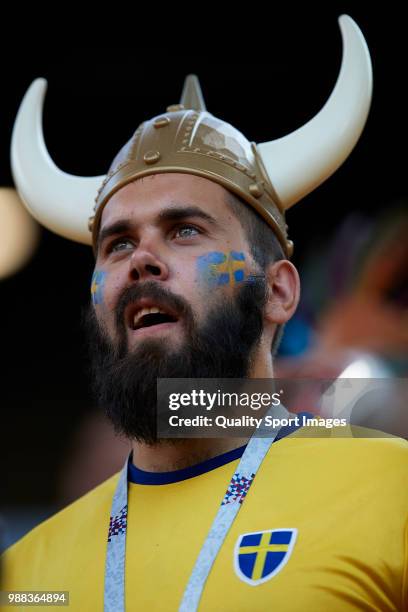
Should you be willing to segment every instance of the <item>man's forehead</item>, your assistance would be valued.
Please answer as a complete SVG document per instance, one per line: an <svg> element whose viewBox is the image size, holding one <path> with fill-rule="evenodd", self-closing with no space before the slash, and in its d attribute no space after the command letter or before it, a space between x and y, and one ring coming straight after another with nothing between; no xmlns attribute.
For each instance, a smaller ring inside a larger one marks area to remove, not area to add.
<svg viewBox="0 0 408 612"><path fill-rule="evenodd" d="M227 190L220 185L207 179L193 175L178 173L162 173L141 178L126 185L114 194L103 210L101 220L101 228L122 219L131 217L135 220L158 216L168 208L195 207L209 213L212 217L217 217L223 214L227 209Z"/></svg>

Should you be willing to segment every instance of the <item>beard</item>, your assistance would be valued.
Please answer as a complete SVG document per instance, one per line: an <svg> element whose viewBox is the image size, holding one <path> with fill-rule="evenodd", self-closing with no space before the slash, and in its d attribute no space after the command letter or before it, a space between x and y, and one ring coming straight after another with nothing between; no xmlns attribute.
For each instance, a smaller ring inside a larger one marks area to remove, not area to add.
<svg viewBox="0 0 408 612"><path fill-rule="evenodd" d="M156 282L150 281L129 287L122 293L115 310L117 341L112 340L103 326L98 322L92 302L84 313L83 320L88 340L93 392L97 403L104 408L117 433L146 444L158 443L156 414L157 404L157 378L247 378L251 370L254 354L259 344L263 329L263 310L266 300L266 285L264 276L257 276L243 283L232 298L226 298L224 294L209 310L204 321L199 325L189 304L181 297L166 290ZM161 305L168 306L179 315L179 319L183 324L184 341L176 349L162 339L151 339L139 341L136 347L129 350L124 315L125 306L143 297L159 300Z"/></svg>

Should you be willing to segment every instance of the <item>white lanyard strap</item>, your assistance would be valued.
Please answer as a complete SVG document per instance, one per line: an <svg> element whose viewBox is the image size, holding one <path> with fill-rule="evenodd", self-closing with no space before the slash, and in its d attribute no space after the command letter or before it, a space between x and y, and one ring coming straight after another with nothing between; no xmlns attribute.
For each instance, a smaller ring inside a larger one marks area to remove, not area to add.
<svg viewBox="0 0 408 612"><path fill-rule="evenodd" d="M197 610L206 581L220 549L245 499L247 493L263 460L281 428L277 427L268 432L268 438L256 438L252 436L247 446L220 506L206 539L199 554L183 596L179 612L193 612ZM289 413L280 405L281 410L274 410L274 418L282 418Z"/></svg>
<svg viewBox="0 0 408 612"><path fill-rule="evenodd" d="M129 456L122 469L113 498L109 527L105 571L104 600L104 608L105 612L125 612L125 565L126 543L127 520L128 498L128 480L127 473Z"/></svg>

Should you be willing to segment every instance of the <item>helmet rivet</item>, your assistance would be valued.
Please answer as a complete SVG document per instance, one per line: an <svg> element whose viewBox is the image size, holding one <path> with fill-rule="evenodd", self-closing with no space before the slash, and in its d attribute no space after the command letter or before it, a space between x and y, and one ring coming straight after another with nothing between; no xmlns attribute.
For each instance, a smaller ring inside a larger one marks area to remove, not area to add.
<svg viewBox="0 0 408 612"><path fill-rule="evenodd" d="M288 255L290 258L293 254L294 249L294 245L293 241L289 240L287 240L287 249Z"/></svg>
<svg viewBox="0 0 408 612"><path fill-rule="evenodd" d="M146 164L153 164L157 162L160 158L160 152L156 151L149 151L145 153L144 158L143 158Z"/></svg>
<svg viewBox="0 0 408 612"><path fill-rule="evenodd" d="M154 126L157 130L157 128L161 128L167 126L170 122L170 118L168 117L162 117L157 119L156 119L154 123Z"/></svg>
<svg viewBox="0 0 408 612"><path fill-rule="evenodd" d="M257 198L261 197L263 193L263 189L261 185L258 183L254 183L249 186L249 190L250 194L256 198Z"/></svg>
<svg viewBox="0 0 408 612"><path fill-rule="evenodd" d="M166 108L166 112L176 112L182 110L184 110L184 105L180 104L174 104L176 105L171 105Z"/></svg>

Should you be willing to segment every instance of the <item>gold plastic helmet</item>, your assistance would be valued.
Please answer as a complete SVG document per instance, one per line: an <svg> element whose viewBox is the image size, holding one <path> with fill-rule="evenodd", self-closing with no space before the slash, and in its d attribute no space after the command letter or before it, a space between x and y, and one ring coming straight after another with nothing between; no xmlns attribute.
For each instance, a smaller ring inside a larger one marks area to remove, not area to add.
<svg viewBox="0 0 408 612"><path fill-rule="evenodd" d="M350 17L343 15L339 19L343 42L343 56L340 72L332 94L320 112L307 123L292 133L275 140L258 144L249 142L236 128L207 112L197 77L193 74L186 78L180 104L168 107L164 113L140 124L131 139L116 156L106 176L80 177L66 174L57 168L47 152L42 131L42 109L47 83L41 78L32 83L21 104L13 131L11 156L14 179L21 198L36 219L54 232L76 241L95 245L103 209L114 193L130 182L147 175L169 172L190 173L215 181L237 195L257 211L273 229L288 257L292 254L293 244L288 238L285 211L327 179L346 159L358 140L365 124L370 106L372 89L372 73L369 53L362 33Z"/></svg>

